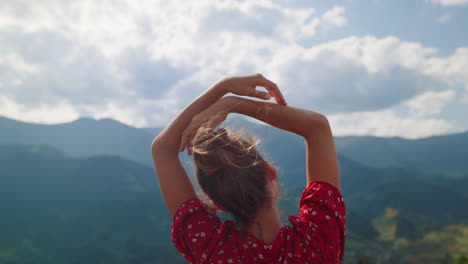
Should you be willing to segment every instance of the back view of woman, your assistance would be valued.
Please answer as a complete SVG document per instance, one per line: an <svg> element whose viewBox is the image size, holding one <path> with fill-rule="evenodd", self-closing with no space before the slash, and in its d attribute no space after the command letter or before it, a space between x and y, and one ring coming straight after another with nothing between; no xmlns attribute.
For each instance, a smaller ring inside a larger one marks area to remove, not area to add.
<svg viewBox="0 0 468 264"><path fill-rule="evenodd" d="M343 257L345 237L345 205L340 192L340 176L336 152L330 127L326 118L319 113L286 105L285 100L276 85L259 74L247 76L226 78L210 88L187 107L156 137L152 145L152 151L160 188L168 208L173 216L172 239L176 247L190 263L341 263ZM279 193L276 170L259 153L252 139L245 135L218 127L231 112L252 117L276 127L303 136L306 144L306 184L299 204L300 212L298 216L289 216L290 225L281 225L277 203ZM199 185L212 202L212 206L208 206L198 199L191 183L179 159L179 153L185 149L194 157ZM236 221L223 221L217 217L214 208L234 214ZM252 100L233 96L223 97L228 93L259 98L264 100ZM268 93L256 90L257 85L266 88ZM276 103L266 102L271 96L275 98Z"/></svg>

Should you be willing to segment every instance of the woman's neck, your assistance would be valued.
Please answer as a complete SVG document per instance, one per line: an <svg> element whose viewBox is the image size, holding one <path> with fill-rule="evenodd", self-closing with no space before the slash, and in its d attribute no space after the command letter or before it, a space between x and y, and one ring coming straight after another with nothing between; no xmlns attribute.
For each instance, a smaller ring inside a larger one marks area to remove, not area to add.
<svg viewBox="0 0 468 264"><path fill-rule="evenodd" d="M276 204L273 205L262 210L259 213L251 223L248 229L249 233L250 232L258 238L268 244L272 244L277 236L281 228L281 222L278 208Z"/></svg>

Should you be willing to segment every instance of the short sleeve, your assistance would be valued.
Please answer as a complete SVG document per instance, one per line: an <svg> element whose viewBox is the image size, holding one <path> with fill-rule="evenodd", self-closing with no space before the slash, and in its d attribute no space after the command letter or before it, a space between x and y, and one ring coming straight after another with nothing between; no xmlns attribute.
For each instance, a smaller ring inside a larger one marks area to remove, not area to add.
<svg viewBox="0 0 468 264"><path fill-rule="evenodd" d="M172 241L181 254L191 263L203 263L203 259L207 259L207 254L217 245L216 232L221 224L221 222L219 218L209 212L205 204L199 199L185 201L178 209L174 216L171 234Z"/></svg>
<svg viewBox="0 0 468 264"><path fill-rule="evenodd" d="M300 201L300 212L298 217L291 216L289 219L296 230L304 236L307 244L311 243L313 248L323 261L327 263L341 263L344 251L346 215L346 210L343 198L339 190L334 186L325 182L312 182L305 188Z"/></svg>

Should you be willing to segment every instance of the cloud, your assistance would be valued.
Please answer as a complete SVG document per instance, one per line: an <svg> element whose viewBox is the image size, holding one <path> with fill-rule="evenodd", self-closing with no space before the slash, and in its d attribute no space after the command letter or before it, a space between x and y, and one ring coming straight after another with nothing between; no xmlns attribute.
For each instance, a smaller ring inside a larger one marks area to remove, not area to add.
<svg viewBox="0 0 468 264"><path fill-rule="evenodd" d="M438 4L444 6L444 7L451 6L464 5L468 5L468 0L425 0L434 4Z"/></svg>
<svg viewBox="0 0 468 264"><path fill-rule="evenodd" d="M40 123L51 124L67 122L71 120L77 119L80 115L73 105L65 101L62 101L56 104L42 104L38 106L31 107L27 105L19 104L10 98L4 95L0 95L0 113L8 118L14 119L21 120L25 122Z"/></svg>
<svg viewBox="0 0 468 264"><path fill-rule="evenodd" d="M346 25L347 23L347 19L345 15L345 8L342 6L334 6L332 9L326 12L322 15L322 18L326 23L340 27Z"/></svg>
<svg viewBox="0 0 468 264"><path fill-rule="evenodd" d="M442 15L437 18L437 22L443 24L441 23L445 23L451 20L451 16L449 14L446 14Z"/></svg>
<svg viewBox="0 0 468 264"><path fill-rule="evenodd" d="M444 81L448 85L464 85L468 84L468 75L466 74L468 71L468 47L461 47L456 49L454 53L448 57L436 57L434 56L421 61L419 65L415 66L416 69L422 72L427 75L432 76L439 79Z"/></svg>
<svg viewBox="0 0 468 264"><path fill-rule="evenodd" d="M310 57L305 56L287 60L288 62L280 65L275 69L280 76L279 85L284 88L287 96L291 98L292 103L305 107L313 106L329 113L336 113L352 111L363 111L383 109L390 107L427 89L435 88L432 79L398 65L396 65L385 71L370 72L363 63L348 59L338 52L326 51L321 51Z"/></svg>
<svg viewBox="0 0 468 264"><path fill-rule="evenodd" d="M255 71L276 48L304 37L313 36L322 22L313 9L292 9L284 8L269 1L199 1L182 5L163 1L141 1L137 3L125 1L61 1L47 0L36 5L21 1L8 1L0 7L0 44L1 56L0 92L19 104L31 106L37 106L49 103L53 105L65 100L82 110L97 104L141 107L134 104L142 98L154 97L169 100L168 96L175 96L183 105L187 101L183 99L196 97L196 87L205 88L224 75ZM337 18L344 11L338 8L333 12ZM191 84L184 88L184 83Z"/></svg>
<svg viewBox="0 0 468 264"><path fill-rule="evenodd" d="M189 68L177 67L173 66L170 61L165 59L155 60L148 56L148 54L137 49L133 49L126 52L119 61L121 71L125 72L125 77L122 83L123 86L127 87L130 92L139 97L149 98L157 96L162 96L169 91L169 88L176 84L178 80L184 79L193 74L194 70Z"/></svg>
<svg viewBox="0 0 468 264"><path fill-rule="evenodd" d="M404 103L409 109L413 113L418 117L430 115L439 114L445 106L453 100L456 94L454 90L446 90L448 91L437 92L429 91L431 92L426 92L415 97L411 99Z"/></svg>
<svg viewBox="0 0 468 264"><path fill-rule="evenodd" d="M338 135L356 134L361 135L397 136L415 138L458 131L460 128L438 116L455 98L455 94L468 85L467 73L468 69L466 48L459 48L452 54L446 57L437 56L437 51L430 47L426 47L419 43L402 41L394 37L379 38L367 36L365 37L351 37L308 48L295 48L278 53L269 70L270 76L279 76L278 83L284 90L291 103L326 112L334 123L334 132Z"/></svg>
<svg viewBox="0 0 468 264"><path fill-rule="evenodd" d="M354 127L343 122L348 114L351 121L361 117L370 121L355 133L383 133L374 121L380 115L382 121L397 124L413 121L425 129L416 129L412 132L394 129L392 133L408 133L412 136L428 134L432 126L434 134L454 127L419 105L424 101L441 99L437 112L443 112L445 105L440 97L448 98L446 91L457 93L468 83L467 72L468 48L461 47L448 57L438 56L437 50L416 42L407 42L394 37L353 36L309 47L301 46L302 40L312 38L323 29L327 31L348 25L345 7L336 5L320 14L313 8L287 8L268 0L254 1L217 1L203 0L184 3L154 0L137 1L64 1L46 0L38 4L31 4L26 1L8 1L0 6L0 92L5 106L0 107L0 114L29 121L46 122L63 121L81 115L99 118L108 117L136 126L149 126L164 125L192 100L215 82L226 76L262 72L279 84L291 104L324 111L340 121L340 133L351 133ZM407 107L408 116L400 117L396 115L396 107ZM33 115L34 108L43 114Z"/></svg>
<svg viewBox="0 0 468 264"><path fill-rule="evenodd" d="M460 102L463 104L468 104L468 84L465 84L464 91L464 92L461 98L460 97Z"/></svg>
<svg viewBox="0 0 468 264"><path fill-rule="evenodd" d="M443 134L452 133L458 130L449 122L443 119L431 118L405 117L398 116L395 109L387 109L385 110L362 112L358 112L346 114L339 114L327 116L331 124L335 136L360 135L371 135L383 137L402 137L410 139L414 139Z"/></svg>
<svg viewBox="0 0 468 264"><path fill-rule="evenodd" d="M456 75L464 76L466 67L460 60L460 56L456 55L442 59L433 57L434 50L415 43L404 42L392 37L379 39L374 37L351 37L309 48L300 48L277 53L269 68L270 76L279 76L277 81L294 103L307 107L313 106L329 113L340 113L352 111L367 111L385 109L398 104L412 97L427 91L439 91L447 88L446 81ZM446 69L452 69L448 74ZM443 64L446 68L442 69Z"/></svg>
<svg viewBox="0 0 468 264"><path fill-rule="evenodd" d="M28 74L37 74L39 73L39 69L38 65L26 62L22 57L18 56L18 54L4 54L4 56L2 60L0 57L0 64L3 65L7 65L13 70L16 72L21 73Z"/></svg>

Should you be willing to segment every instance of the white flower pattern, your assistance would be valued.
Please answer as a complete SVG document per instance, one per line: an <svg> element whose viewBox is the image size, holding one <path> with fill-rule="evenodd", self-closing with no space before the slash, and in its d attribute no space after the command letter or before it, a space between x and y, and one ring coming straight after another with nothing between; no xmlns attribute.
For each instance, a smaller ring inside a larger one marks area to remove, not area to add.
<svg viewBox="0 0 468 264"><path fill-rule="evenodd" d="M197 263L228 264L252 262L271 263L328 263L337 264L342 262L344 246L346 210L344 202L338 189L329 184L322 182L313 182L305 189L300 202L301 211L299 216L290 216L289 220L293 228L286 226L282 228L277 241L270 245L264 243L249 235L246 240L239 244L241 236L235 223L231 221L222 222L219 218L209 212L201 201L196 199L183 203L176 214L171 232L171 237L176 247L190 263ZM253 258L247 261L248 256ZM188 239L191 243L185 243ZM326 235L326 239L321 238Z"/></svg>

